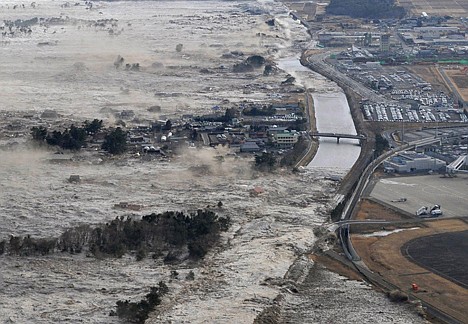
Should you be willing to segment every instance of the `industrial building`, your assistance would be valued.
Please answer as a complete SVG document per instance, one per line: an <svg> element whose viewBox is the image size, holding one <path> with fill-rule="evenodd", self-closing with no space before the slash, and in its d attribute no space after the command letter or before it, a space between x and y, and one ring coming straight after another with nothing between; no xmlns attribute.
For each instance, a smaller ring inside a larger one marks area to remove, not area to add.
<svg viewBox="0 0 468 324"><path fill-rule="evenodd" d="M380 38L380 50L382 53L386 53L390 51L390 34L382 34Z"/></svg>
<svg viewBox="0 0 468 324"><path fill-rule="evenodd" d="M436 158L430 157L424 154L413 152L402 152L384 161L385 172L406 173L412 173L428 171L436 171L446 167L446 162L443 161Z"/></svg>

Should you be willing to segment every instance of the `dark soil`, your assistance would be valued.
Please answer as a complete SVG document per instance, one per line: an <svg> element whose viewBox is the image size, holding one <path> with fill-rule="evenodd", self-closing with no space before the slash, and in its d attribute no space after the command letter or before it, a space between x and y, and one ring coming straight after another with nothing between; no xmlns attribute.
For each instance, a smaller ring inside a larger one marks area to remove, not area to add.
<svg viewBox="0 0 468 324"><path fill-rule="evenodd" d="M403 254L419 265L440 275L468 289L468 273L466 270L468 267L468 260L466 257L466 251L468 251L468 231L446 233L422 237L417 239L412 240L403 246L401 250Z"/></svg>

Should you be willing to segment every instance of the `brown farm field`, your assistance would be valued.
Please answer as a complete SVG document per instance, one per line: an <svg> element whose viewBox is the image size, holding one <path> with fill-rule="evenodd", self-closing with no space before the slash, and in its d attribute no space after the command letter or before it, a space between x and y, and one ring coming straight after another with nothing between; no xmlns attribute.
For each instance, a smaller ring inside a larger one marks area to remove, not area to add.
<svg viewBox="0 0 468 324"><path fill-rule="evenodd" d="M421 14L423 11L430 15L437 15L442 16L446 15L455 16L466 16L468 9L468 0L442 0L444 1L436 0L399 0L400 5L411 11L412 14Z"/></svg>
<svg viewBox="0 0 468 324"><path fill-rule="evenodd" d="M456 235L468 230L468 225L463 219L446 219L444 220L436 220L417 225L399 232L398 231L386 236L374 236L364 234L365 230L359 229L356 225L352 239L353 245L359 255L370 270L381 275L387 281L398 287L405 292L410 292L411 284L415 283L420 287L419 291L413 293L411 299L415 298L423 300L463 323L468 316L466 306L468 299L468 290L464 287L455 283L450 277L451 272L463 271L467 265L465 258L460 258L460 255L450 255L458 262L462 262L462 265L450 261L449 257L440 254L440 258L430 261L442 266L442 273L448 273L448 276L440 275L429 266L419 265L410 259L424 257L422 252L414 252L410 257L402 251L409 244L414 244L415 240L422 239L428 240L441 234L448 235ZM361 204L357 219L378 219L399 220L395 212L373 201L366 200ZM385 230L394 230L394 226L386 226ZM452 239L447 238L445 244Z"/></svg>
<svg viewBox="0 0 468 324"><path fill-rule="evenodd" d="M449 77L452 83L456 88L458 92L463 98L464 102L468 102L468 76L467 71L464 72L459 70L455 70L451 69L453 70L445 70L446 75Z"/></svg>
<svg viewBox="0 0 468 324"><path fill-rule="evenodd" d="M450 88L445 83L443 78L437 70L437 67L433 65L414 65L410 67L409 66L408 70L413 73L419 76L427 82L429 82L435 91L450 92Z"/></svg>

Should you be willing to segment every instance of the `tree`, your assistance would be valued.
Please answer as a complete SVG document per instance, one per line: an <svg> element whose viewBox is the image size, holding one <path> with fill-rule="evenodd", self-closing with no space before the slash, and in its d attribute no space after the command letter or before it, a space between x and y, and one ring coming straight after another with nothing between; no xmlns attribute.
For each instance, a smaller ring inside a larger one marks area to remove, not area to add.
<svg viewBox="0 0 468 324"><path fill-rule="evenodd" d="M388 140L383 137L379 134L376 134L375 139L375 155L378 156L382 154L389 146Z"/></svg>
<svg viewBox="0 0 468 324"><path fill-rule="evenodd" d="M103 121L101 120L95 119L91 122L90 123L87 119L84 123L84 129L85 129L87 134L93 135L97 133L102 127Z"/></svg>
<svg viewBox="0 0 468 324"><path fill-rule="evenodd" d="M230 122L233 118L237 118L239 115L239 111L235 108L228 108L227 110L226 108L225 115L226 121Z"/></svg>
<svg viewBox="0 0 468 324"><path fill-rule="evenodd" d="M71 125L70 129L65 131L63 135L63 139L62 148L67 149L74 150L78 150L86 144L86 136L87 136L86 132L84 128L78 127Z"/></svg>
<svg viewBox="0 0 468 324"><path fill-rule="evenodd" d="M260 169L264 169L273 170L276 164L276 159L273 154L274 153L267 153L265 152L261 154L263 155L257 155L255 158L255 166Z"/></svg>
<svg viewBox="0 0 468 324"><path fill-rule="evenodd" d="M47 144L52 145L57 145L57 146L61 145L62 141L62 133L59 131L54 130L52 133L53 134L49 134L46 139Z"/></svg>
<svg viewBox="0 0 468 324"><path fill-rule="evenodd" d="M194 281L193 280L195 279L195 275L193 271L191 269L188 274L186 276L186 280Z"/></svg>
<svg viewBox="0 0 468 324"><path fill-rule="evenodd" d="M148 317L150 312L154 310L157 306L161 304L162 298L169 290L167 286L164 282L160 281L157 287L151 287L149 293L140 302L120 301L120 299L117 303L117 307L115 314L127 322L132 323L144 323Z"/></svg>
<svg viewBox="0 0 468 324"><path fill-rule="evenodd" d="M45 127L41 126L37 127L32 127L31 130L31 134L34 140L41 142L42 142L46 139L47 135L47 130Z"/></svg>
<svg viewBox="0 0 468 324"><path fill-rule="evenodd" d="M167 120L163 128L163 130L171 130L172 128L172 124L171 120Z"/></svg>
<svg viewBox="0 0 468 324"><path fill-rule="evenodd" d="M118 127L106 136L103 144L102 145L102 149L112 154L121 154L125 152L126 151L127 137L126 139L127 135L126 132L121 129L123 128Z"/></svg>

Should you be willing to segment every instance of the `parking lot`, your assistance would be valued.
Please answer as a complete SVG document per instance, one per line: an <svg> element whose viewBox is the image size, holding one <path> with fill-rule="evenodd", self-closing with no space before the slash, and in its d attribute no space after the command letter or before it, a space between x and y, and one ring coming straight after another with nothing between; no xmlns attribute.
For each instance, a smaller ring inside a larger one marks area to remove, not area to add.
<svg viewBox="0 0 468 324"><path fill-rule="evenodd" d="M461 111L456 111L452 109L429 108L411 109L411 105L405 104L400 105L380 103L363 103L362 110L366 120L373 121L413 122L468 122L468 117Z"/></svg>
<svg viewBox="0 0 468 324"><path fill-rule="evenodd" d="M371 192L370 196L407 212L413 214L422 206L426 206L430 208L436 204L440 205L443 213L442 217L468 216L468 175L463 174L459 174L454 178L445 178L438 175L428 175L385 178L378 180ZM405 202L396 202L401 198L406 198Z"/></svg>
<svg viewBox="0 0 468 324"><path fill-rule="evenodd" d="M460 110L456 109L452 98L444 92L438 91L434 91L431 84L425 81L420 77L408 71L402 67L393 67L376 65L374 64L370 65L362 63L354 63L347 61L339 66L340 70L369 88L380 94L385 96L388 100L380 102L374 102L364 99L362 103L362 110L366 120L373 121L422 122L468 122L468 117Z"/></svg>

